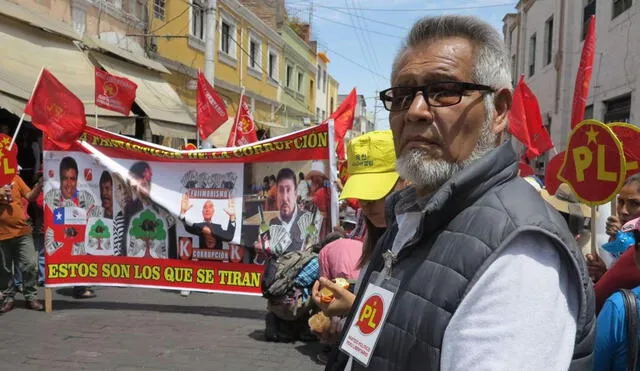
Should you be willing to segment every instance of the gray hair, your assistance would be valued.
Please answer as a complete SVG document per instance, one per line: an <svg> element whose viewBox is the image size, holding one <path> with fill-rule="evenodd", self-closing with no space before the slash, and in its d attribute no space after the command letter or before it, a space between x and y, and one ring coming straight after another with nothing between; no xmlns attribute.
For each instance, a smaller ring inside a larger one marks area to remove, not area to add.
<svg viewBox="0 0 640 371"><path fill-rule="evenodd" d="M475 59L472 78L474 83L486 85L495 89L512 88L509 57L503 41L499 33L489 24L475 17L455 15L444 15L435 17L429 16L421 19L415 23L403 43L393 62L392 71L392 80L395 76L400 62L409 48L413 48L427 41L452 37L460 37L468 40L473 44Z"/></svg>

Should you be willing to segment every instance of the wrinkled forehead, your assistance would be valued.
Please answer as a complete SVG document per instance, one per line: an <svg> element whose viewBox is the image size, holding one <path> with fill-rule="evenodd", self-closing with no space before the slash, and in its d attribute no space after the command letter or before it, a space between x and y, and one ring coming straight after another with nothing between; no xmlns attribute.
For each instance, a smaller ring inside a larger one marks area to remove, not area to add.
<svg viewBox="0 0 640 371"><path fill-rule="evenodd" d="M395 84L400 74L405 75L407 67L413 67L410 69L420 68L421 72L427 72L435 74L442 74L444 79L450 76L452 64L456 64L463 68L465 73L465 81L470 79L475 63L476 47L475 42L466 38L458 36L451 36L449 37L435 37L426 39L417 44L405 48L398 53L394 61L391 78L391 83ZM441 63L432 63L437 61Z"/></svg>

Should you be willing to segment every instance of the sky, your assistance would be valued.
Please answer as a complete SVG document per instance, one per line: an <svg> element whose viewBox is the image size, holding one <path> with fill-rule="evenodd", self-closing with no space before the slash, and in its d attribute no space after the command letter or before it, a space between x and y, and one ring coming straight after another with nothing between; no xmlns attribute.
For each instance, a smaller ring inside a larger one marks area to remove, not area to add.
<svg viewBox="0 0 640 371"><path fill-rule="evenodd" d="M502 20L505 14L515 12L516 0L381 0L286 0L288 13L305 21L311 19L312 39L318 40L318 51L326 52L330 62L328 69L330 74L340 83L339 94L348 94L353 87L366 98L367 111L375 114L376 126L378 130L388 129L388 115L379 101L374 100L375 92L388 88L392 61L401 44L402 39L416 20L427 15L452 14L475 15L489 22L502 36Z"/></svg>

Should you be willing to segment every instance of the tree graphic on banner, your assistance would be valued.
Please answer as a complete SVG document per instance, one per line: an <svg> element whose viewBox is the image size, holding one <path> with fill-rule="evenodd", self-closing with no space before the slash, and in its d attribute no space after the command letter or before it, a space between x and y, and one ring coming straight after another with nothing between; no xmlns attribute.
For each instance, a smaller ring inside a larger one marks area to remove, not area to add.
<svg viewBox="0 0 640 371"><path fill-rule="evenodd" d="M134 219L132 223L132 227L129 233L132 236L145 242L145 258L152 257L150 253L151 245L152 241L157 240L165 240L167 235L163 227L163 223L161 219L157 218L155 214L149 210L145 210L140 214L138 218Z"/></svg>
<svg viewBox="0 0 640 371"><path fill-rule="evenodd" d="M91 227L89 234L90 237L97 239L98 243L97 250L102 250L101 244L102 240L111 237L109 230L102 220L98 219Z"/></svg>

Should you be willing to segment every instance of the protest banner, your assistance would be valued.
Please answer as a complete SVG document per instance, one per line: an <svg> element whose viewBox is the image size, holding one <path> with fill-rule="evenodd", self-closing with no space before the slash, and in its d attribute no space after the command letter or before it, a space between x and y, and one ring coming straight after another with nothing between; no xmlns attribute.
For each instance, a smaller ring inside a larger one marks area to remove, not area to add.
<svg viewBox="0 0 640 371"><path fill-rule="evenodd" d="M249 294L259 295L265 256L294 250L319 242L330 229L331 214L328 164L329 160L328 125L324 124L272 139L233 148L193 151L180 151L118 135L88 126L77 142L65 151L49 140L45 142L44 171L46 286L110 285Z"/></svg>

